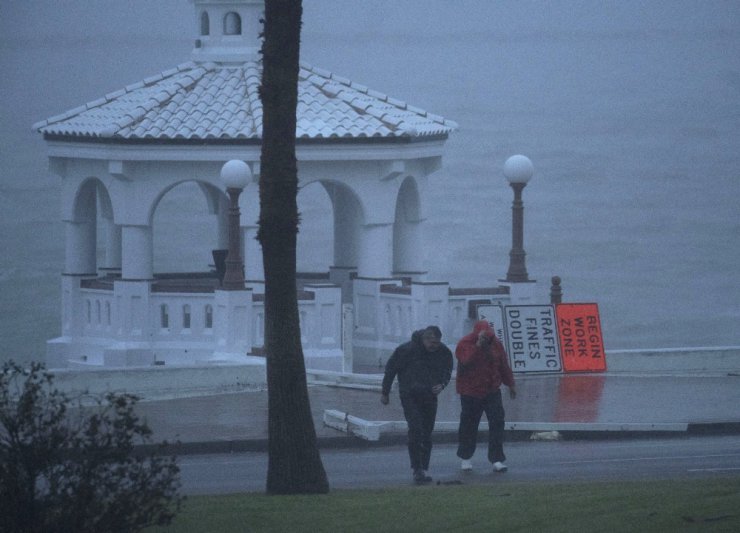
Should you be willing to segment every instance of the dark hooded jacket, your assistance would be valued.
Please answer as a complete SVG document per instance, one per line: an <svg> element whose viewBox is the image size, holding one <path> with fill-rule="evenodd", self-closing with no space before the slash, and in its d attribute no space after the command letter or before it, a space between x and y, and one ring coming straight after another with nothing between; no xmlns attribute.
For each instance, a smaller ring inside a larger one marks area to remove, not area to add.
<svg viewBox="0 0 740 533"><path fill-rule="evenodd" d="M423 330L417 330L412 335L411 341L398 346L387 362L382 387L382 393L388 395L394 379L398 376L400 397L409 396L433 395L432 387L439 384L447 385L450 379L453 363L452 354L448 347L441 343L436 352L428 352L424 346L422 340Z"/></svg>
<svg viewBox="0 0 740 533"><path fill-rule="evenodd" d="M514 386L514 379L506 351L487 321L477 321L474 326L473 331L462 338L458 343L455 353L458 362L456 384L456 391L461 395L483 398L498 389L502 383L510 387ZM477 346L478 336L482 330L492 341L488 346L481 348Z"/></svg>

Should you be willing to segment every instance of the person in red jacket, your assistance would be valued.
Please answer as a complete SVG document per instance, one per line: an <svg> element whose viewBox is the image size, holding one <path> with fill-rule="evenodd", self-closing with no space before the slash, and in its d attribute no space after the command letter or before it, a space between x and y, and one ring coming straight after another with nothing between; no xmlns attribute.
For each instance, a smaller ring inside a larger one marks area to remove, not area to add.
<svg viewBox="0 0 740 533"><path fill-rule="evenodd" d="M502 383L508 387L511 400L516 397L515 382L506 351L488 321L479 321L474 324L473 331L465 336L458 342L455 353L458 363L456 389L461 401L461 410L458 437L458 457L462 459L461 470L466 471L472 470L471 459L475 452L478 429L482 413L486 413L489 425L488 459L493 465L494 471L503 472L507 470L503 448L505 417L500 387Z"/></svg>

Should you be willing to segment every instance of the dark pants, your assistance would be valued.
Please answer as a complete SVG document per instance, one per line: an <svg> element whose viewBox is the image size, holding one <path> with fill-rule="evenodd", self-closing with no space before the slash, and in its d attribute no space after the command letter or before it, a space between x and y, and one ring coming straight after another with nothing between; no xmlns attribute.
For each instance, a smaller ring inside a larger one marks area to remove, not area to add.
<svg viewBox="0 0 740 533"><path fill-rule="evenodd" d="M415 470L419 469L428 470L432 447L432 441L431 437L435 422L437 409L437 397L433 395L412 395L400 397L408 427L408 449L411 467Z"/></svg>
<svg viewBox="0 0 740 533"><path fill-rule="evenodd" d="M501 392L499 388L482 399L469 396L461 395L461 411L458 438L459 444L457 454L462 459L471 459L476 449L476 442L480 420L483 412L485 412L489 423L488 460L492 463L505 460L503 449L505 418L505 413L503 408Z"/></svg>

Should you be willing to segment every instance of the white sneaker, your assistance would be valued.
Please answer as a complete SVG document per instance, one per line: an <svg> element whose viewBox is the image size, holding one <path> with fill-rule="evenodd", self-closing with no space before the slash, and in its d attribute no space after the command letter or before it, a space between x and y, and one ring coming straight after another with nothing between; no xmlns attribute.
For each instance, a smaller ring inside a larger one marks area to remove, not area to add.
<svg viewBox="0 0 740 533"><path fill-rule="evenodd" d="M464 471L468 472L473 470L473 466L471 461L469 460L462 460L461 465L461 470Z"/></svg>
<svg viewBox="0 0 740 533"><path fill-rule="evenodd" d="M508 468L503 462L498 461L493 464L493 468L495 472L506 472Z"/></svg>

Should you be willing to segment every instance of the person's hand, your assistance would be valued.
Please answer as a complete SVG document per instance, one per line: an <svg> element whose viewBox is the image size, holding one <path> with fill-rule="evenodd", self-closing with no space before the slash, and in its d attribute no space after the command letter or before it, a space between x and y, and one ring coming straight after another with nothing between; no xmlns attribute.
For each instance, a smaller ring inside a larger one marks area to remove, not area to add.
<svg viewBox="0 0 740 533"><path fill-rule="evenodd" d="M388 405L389 403L389 395L385 394L381 394L381 396L380 400L383 405Z"/></svg>
<svg viewBox="0 0 740 533"><path fill-rule="evenodd" d="M515 399L517 395L516 388L512 386L513 387L509 387L509 394L511 399L513 400Z"/></svg>
<svg viewBox="0 0 740 533"><path fill-rule="evenodd" d="M432 390L433 394L436 395L440 394L445 387L441 384L438 384L434 386L433 385Z"/></svg>

